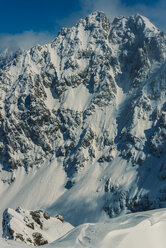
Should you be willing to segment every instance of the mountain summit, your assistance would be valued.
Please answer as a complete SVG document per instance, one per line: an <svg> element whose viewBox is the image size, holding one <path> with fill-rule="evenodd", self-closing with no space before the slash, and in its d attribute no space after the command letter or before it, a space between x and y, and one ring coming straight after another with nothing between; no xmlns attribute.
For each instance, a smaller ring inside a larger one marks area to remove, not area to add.
<svg viewBox="0 0 166 248"><path fill-rule="evenodd" d="M111 24L104 12L96 12L79 21L73 28L63 28L52 43L41 46L36 46L26 51L17 53L12 59L0 64L0 160L1 164L0 181L0 191L1 210L7 207L16 207L20 205L24 208L32 209L39 208L47 209L51 213L58 212L63 214L67 220L76 225L87 221L95 221L105 214L111 217L127 211L132 212L162 207L166 206L166 87L166 38L163 32L158 29L146 18L138 14L127 17L116 17Z"/></svg>

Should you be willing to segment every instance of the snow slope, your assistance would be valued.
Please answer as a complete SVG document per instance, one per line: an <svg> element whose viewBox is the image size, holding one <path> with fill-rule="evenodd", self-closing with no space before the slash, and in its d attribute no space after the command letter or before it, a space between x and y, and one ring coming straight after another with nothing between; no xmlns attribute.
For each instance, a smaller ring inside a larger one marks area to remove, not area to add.
<svg viewBox="0 0 166 248"><path fill-rule="evenodd" d="M15 177L19 178L19 180L15 180L11 185L2 182L7 179L7 176L3 177L1 183L0 190L1 188L1 213L5 210L6 206L7 207L15 209L19 206L25 209L30 209L34 210L39 209L45 209L49 206L53 204L56 199L63 194L65 190L63 186L64 186L66 176L64 172L60 166L56 165L56 161L54 159L51 164L50 162L48 167L48 165L43 166L39 169L34 168L27 174L23 168L19 168L15 173ZM2 213L0 217L1 223L2 223ZM61 212L54 212L54 216L55 215ZM0 226L0 230L2 234L2 226Z"/></svg>
<svg viewBox="0 0 166 248"><path fill-rule="evenodd" d="M36 46L26 51L18 53L10 59L1 62L0 71L0 208L1 215L6 208L16 208L20 206L25 209L41 209L46 210L52 215L61 214L74 226L89 222L96 222L128 212L134 212L166 207L166 105L166 39L164 33L157 28L148 20L140 15L125 17L118 17L111 23L104 13L96 12L79 21L72 29L64 28L52 43L41 46Z"/></svg>
<svg viewBox="0 0 166 248"><path fill-rule="evenodd" d="M7 240L0 238L0 247L3 248L28 248L33 247L35 246L25 245L24 243L20 242L13 241L11 240Z"/></svg>
<svg viewBox="0 0 166 248"><path fill-rule="evenodd" d="M42 246L40 247L57 248L79 248L83 247L90 248L94 247L99 248L111 248L120 248L165 248L166 238L165 232L166 226L166 209L156 210L144 212L140 213L128 214L124 216L117 217L105 222L93 223L87 223L79 226L75 228L68 233L64 236L50 244ZM0 248L19 248L23 247L27 248L31 246L29 246L18 243L14 241L6 241L0 238Z"/></svg>
<svg viewBox="0 0 166 248"><path fill-rule="evenodd" d="M31 244L35 246L38 245L43 245L51 242L59 238L65 234L72 229L73 229L73 226L63 220L62 216L58 215L54 217L51 217L48 213L41 210L31 211L25 210L19 207L15 210L11 209L10 208L5 210L3 216L3 238L10 239L11 239L24 242L31 245Z"/></svg>
<svg viewBox="0 0 166 248"><path fill-rule="evenodd" d="M92 223L86 224L79 226L71 231L63 237L59 239L51 244L44 247L54 247L61 248L59 247L67 248L71 247L76 248L86 247L88 248L92 247L103 248L141 248L164 248L166 243L165 229L166 227L166 210L165 209L161 210L157 210L133 214L129 214L110 220L106 222Z"/></svg>

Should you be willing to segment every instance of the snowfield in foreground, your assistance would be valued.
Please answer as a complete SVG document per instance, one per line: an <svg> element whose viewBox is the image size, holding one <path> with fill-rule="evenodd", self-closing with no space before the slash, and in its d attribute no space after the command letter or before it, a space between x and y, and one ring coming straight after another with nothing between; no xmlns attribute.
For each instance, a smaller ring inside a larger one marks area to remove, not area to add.
<svg viewBox="0 0 166 248"><path fill-rule="evenodd" d="M166 231L166 209L162 209L158 210L154 210L145 212L130 214L114 218L106 222L96 223L87 223L79 226L75 228L70 231L65 235L59 239L50 244L42 246L40 247L51 248L78 248L84 247L91 248L89 247L102 248L141 248L165 248L166 240L165 229ZM0 239L0 248L27 248L32 246L22 244L19 242L11 241Z"/></svg>

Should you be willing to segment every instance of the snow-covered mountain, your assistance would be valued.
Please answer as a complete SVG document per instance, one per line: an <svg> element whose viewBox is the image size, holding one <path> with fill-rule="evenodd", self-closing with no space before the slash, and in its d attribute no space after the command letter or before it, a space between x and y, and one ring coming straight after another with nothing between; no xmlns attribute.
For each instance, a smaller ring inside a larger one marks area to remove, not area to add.
<svg viewBox="0 0 166 248"><path fill-rule="evenodd" d="M163 32L158 29L146 18L138 14L130 17L118 17L111 23L104 13L96 12L79 21L72 29L64 28L52 43L41 46L36 46L24 52L19 52L6 60L0 60L0 160L1 164L0 181L0 211L8 207L15 208L19 206L28 209L46 209L50 214L60 213L73 225L100 220L107 216L112 217L124 212L134 212L157 208L166 207L166 101L166 38Z"/></svg>

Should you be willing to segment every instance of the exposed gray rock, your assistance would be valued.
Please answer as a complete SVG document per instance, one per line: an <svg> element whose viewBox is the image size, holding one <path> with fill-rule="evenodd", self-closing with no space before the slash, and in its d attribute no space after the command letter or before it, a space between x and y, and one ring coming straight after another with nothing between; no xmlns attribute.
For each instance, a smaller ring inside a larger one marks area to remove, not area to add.
<svg viewBox="0 0 166 248"><path fill-rule="evenodd" d="M108 178L112 176L112 167L117 166L121 172L121 165L127 167L122 172L126 175L132 169L137 176L134 192L132 181L126 190L122 190L123 185L122 180L116 189L119 174L113 184L111 189L103 190L103 194L108 193L103 208L112 216L127 208L134 211L151 208L159 205L160 199L153 195L153 190L150 186L149 174L153 174L153 180L159 181L156 192L163 188L163 182L165 178L165 170L163 166L165 160L166 144L166 102L165 98L166 92L166 40L165 35L145 18L140 15L136 15L128 17L118 17L111 23L104 13L96 12L79 21L73 28L63 28L52 43L44 46L36 46L26 51L7 57L0 56L0 161L2 169L11 173L23 166L27 173L31 167L39 167L54 158L62 165L67 175L67 181L64 185L68 189L77 185L75 178L83 169L99 166L105 169L108 165L110 169L106 170L109 175L103 176L105 185ZM31 212L32 219L43 229L40 219L41 212ZM11 184L17 179L10 173L7 179L2 178L3 183ZM144 193L148 191L145 196L138 192L145 189ZM163 206L165 197L161 196ZM26 224L33 230L31 223ZM45 219L50 218L45 213ZM18 238L23 239L19 234Z"/></svg>
<svg viewBox="0 0 166 248"><path fill-rule="evenodd" d="M3 237L7 239L10 239L19 241L36 246L44 245L53 241L64 235L67 232L73 228L73 226L63 220L65 219L60 215L55 216L57 217L51 217L47 212L40 210L33 211L25 210L19 207L15 210L9 208L4 211L3 216ZM54 233L54 235L51 234Z"/></svg>

